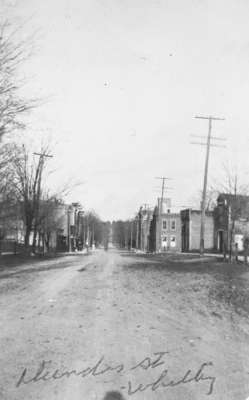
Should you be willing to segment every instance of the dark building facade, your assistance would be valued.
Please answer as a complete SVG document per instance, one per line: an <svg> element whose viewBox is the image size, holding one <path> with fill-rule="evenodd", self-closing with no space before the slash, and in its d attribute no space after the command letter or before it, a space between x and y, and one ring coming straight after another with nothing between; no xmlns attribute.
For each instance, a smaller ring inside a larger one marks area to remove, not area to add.
<svg viewBox="0 0 249 400"><path fill-rule="evenodd" d="M156 252L156 245L157 231L156 233L157 227L158 209L159 208L155 207L152 217L150 225L149 234L149 251L152 252Z"/></svg>
<svg viewBox="0 0 249 400"><path fill-rule="evenodd" d="M153 216L153 210L150 209L146 207L140 207L139 211L135 219L136 227L136 247L137 249L145 252L150 251L150 227Z"/></svg>
<svg viewBox="0 0 249 400"><path fill-rule="evenodd" d="M243 241L245 236L248 236L249 232L249 196L240 195L236 194L231 194L223 193L218 196L217 201L217 205L214 210L214 229L215 247L218 251L223 252L230 247L231 241L235 244L237 244L239 250L243 250Z"/></svg>

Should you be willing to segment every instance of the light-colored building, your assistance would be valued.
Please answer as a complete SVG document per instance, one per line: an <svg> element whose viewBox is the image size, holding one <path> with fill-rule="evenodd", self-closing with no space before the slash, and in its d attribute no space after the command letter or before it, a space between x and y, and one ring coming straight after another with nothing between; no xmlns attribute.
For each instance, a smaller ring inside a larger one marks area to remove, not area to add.
<svg viewBox="0 0 249 400"><path fill-rule="evenodd" d="M200 248L200 238L201 216L201 211L192 209L186 209L181 211L182 239L182 252L194 251L198 251ZM207 211L205 217L205 225L204 242L204 246L206 250L210 250L214 248L214 217L212 211Z"/></svg>
<svg viewBox="0 0 249 400"><path fill-rule="evenodd" d="M155 208L153 220L156 232L155 249L154 251L158 252L177 251L181 251L181 221L180 214L171 209L171 203L170 199L165 199L161 208L161 201L162 200L158 199L158 206ZM153 235L153 232L150 233Z"/></svg>

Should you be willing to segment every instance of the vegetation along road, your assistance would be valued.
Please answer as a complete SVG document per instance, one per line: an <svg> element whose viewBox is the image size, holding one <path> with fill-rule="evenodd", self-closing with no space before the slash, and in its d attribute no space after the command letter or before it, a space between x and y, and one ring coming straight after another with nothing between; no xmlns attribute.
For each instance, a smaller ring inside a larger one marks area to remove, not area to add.
<svg viewBox="0 0 249 400"><path fill-rule="evenodd" d="M197 400L207 399L218 400L227 399L245 400L249 395L249 327L248 321L249 305L248 296L249 272L242 264L235 267L209 258L202 261L197 257L180 255L154 256L137 255L126 252L98 250L89 255L77 254L48 259L13 262L13 258L2 257L0 272L0 296L1 318L0 341L1 373L0 398L8 400L103 400L107 392L116 391L121 396L105 397L109 399L132 399Z"/></svg>

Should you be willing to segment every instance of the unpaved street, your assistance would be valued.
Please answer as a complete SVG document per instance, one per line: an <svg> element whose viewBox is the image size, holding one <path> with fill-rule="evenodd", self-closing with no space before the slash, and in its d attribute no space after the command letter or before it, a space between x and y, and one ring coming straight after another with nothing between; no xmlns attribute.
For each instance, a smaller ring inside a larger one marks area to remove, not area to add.
<svg viewBox="0 0 249 400"><path fill-rule="evenodd" d="M249 395L249 328L246 304L240 307L235 298L236 285L240 283L246 290L249 279L249 272L243 268L235 280L227 274L219 275L219 265L214 264L209 268L209 260L201 270L200 260L191 260L164 259L133 255L116 251L106 252L99 250L88 256L79 254L15 266L3 267L0 273L0 296L1 318L0 343L1 347L1 388L0 398L4 400L102 400L106 392L116 390L126 399L200 400L204 399L223 400L246 400ZM227 292L232 294L227 301Z"/></svg>

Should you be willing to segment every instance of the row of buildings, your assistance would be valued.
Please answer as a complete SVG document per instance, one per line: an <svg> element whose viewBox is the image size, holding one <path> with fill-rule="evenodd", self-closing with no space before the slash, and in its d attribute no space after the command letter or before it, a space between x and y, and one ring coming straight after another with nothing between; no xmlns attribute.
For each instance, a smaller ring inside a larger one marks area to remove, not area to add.
<svg viewBox="0 0 249 400"><path fill-rule="evenodd" d="M38 227L38 248L42 249L46 251L52 250L61 251L71 251L77 249L81 249L84 245L89 243L95 239L91 238L92 232L82 210L82 206L78 203L67 204L61 203L54 203L47 211L40 227ZM24 245L25 233L25 225L21 217L21 213L17 207L13 207L11 212L9 206L7 214L4 207L0 208L0 251L11 251L15 245L21 246ZM32 245L33 237L33 232L31 232L30 239L30 246Z"/></svg>
<svg viewBox="0 0 249 400"><path fill-rule="evenodd" d="M136 239L135 247L146 252L155 252L178 251L187 252L200 250L200 236L201 214L200 210L188 208L177 212L172 209L169 199L158 199L158 204L153 210L145 206L140 208L136 216ZM218 196L216 205L212 211L206 211L205 218L205 227L204 242L205 250L226 253L233 245L240 251L243 251L245 240L249 235L249 196L220 193Z"/></svg>

